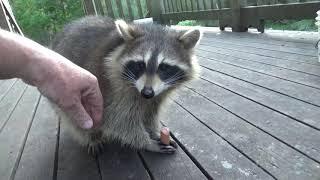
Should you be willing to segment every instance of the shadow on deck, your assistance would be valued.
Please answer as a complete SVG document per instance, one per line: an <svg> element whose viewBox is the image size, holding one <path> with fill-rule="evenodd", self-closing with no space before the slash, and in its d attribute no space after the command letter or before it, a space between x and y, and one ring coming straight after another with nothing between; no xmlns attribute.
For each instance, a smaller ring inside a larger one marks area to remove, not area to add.
<svg viewBox="0 0 320 180"><path fill-rule="evenodd" d="M275 179L320 179L320 65L314 45L318 37L313 33L270 31L265 34L220 32L216 29L208 29L212 32L206 32L196 52L202 68L201 78L189 84L178 92L164 122L171 129L173 138L179 142L180 148L175 155L161 155L150 153L132 151L109 145L104 154L96 158L88 156L85 150L72 140L64 128L59 126L59 118L35 88L26 86L22 81L14 79L0 82L0 179L37 179L41 180L48 179L162 179Z"/></svg>

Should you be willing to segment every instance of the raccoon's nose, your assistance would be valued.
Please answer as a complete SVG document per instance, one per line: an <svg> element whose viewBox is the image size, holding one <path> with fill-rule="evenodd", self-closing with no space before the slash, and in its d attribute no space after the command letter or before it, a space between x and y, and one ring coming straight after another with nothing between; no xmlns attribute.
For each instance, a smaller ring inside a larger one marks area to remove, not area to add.
<svg viewBox="0 0 320 180"><path fill-rule="evenodd" d="M144 87L141 92L141 94L143 97L148 99L153 97L154 96L154 92L152 88L150 87Z"/></svg>

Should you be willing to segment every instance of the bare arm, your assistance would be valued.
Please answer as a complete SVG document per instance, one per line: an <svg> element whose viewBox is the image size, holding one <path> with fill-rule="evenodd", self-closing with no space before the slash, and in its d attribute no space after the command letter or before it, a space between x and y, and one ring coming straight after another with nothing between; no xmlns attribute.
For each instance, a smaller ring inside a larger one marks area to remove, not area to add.
<svg viewBox="0 0 320 180"><path fill-rule="evenodd" d="M57 53L48 49L33 41L23 37L0 29L0 79L19 78L32 85L37 86L41 93L53 101L76 121L79 126L86 129L98 124L102 116L102 97L96 77L87 71L81 68Z"/></svg>

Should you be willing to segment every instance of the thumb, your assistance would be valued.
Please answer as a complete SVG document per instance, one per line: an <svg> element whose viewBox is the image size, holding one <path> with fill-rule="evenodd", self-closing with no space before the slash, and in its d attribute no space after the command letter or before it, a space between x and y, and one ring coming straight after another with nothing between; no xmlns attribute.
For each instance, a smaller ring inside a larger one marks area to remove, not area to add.
<svg viewBox="0 0 320 180"><path fill-rule="evenodd" d="M70 116L77 124L80 128L87 129L89 129L93 127L93 121L80 102L76 104L68 110L67 111L67 112Z"/></svg>

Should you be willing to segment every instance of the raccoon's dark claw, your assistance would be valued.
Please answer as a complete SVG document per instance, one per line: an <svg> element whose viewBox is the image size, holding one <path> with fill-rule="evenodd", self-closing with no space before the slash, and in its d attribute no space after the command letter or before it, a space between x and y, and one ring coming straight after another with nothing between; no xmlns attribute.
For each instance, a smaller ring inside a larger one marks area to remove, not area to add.
<svg viewBox="0 0 320 180"><path fill-rule="evenodd" d="M149 151L154 152L165 154L171 154L175 153L175 152L177 148L177 143L172 140L171 140L169 145L168 145L161 143L160 139L158 140L151 140L151 143L146 146L145 150Z"/></svg>
<svg viewBox="0 0 320 180"><path fill-rule="evenodd" d="M94 144L88 144L87 146L88 154L95 156L99 155L99 154L103 153L104 147L103 143L98 143Z"/></svg>
<svg viewBox="0 0 320 180"><path fill-rule="evenodd" d="M176 148L172 146L168 145L160 145L160 153L173 154L176 150Z"/></svg>

